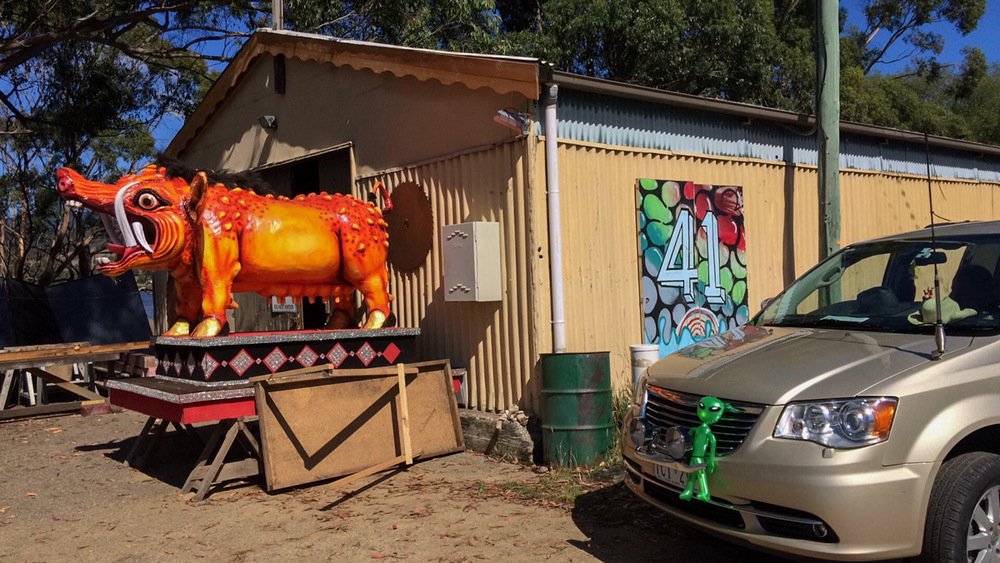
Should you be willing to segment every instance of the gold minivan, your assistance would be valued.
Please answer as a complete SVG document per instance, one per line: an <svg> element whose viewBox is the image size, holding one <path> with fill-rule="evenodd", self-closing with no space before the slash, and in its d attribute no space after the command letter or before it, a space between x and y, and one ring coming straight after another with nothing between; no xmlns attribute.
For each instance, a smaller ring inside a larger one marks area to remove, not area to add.
<svg viewBox="0 0 1000 563"><path fill-rule="evenodd" d="M997 560L1000 551L1000 222L948 225L849 245L809 271L766 305L747 325L700 341L654 363L639 379L625 423L623 445L628 487L639 496L671 514L706 529L761 548L826 559L865 560L918 556L935 561ZM710 500L682 500L679 495L698 466L690 463L692 429L699 427L698 404L709 395L729 404L721 419L710 426L715 442L716 465L706 476Z"/></svg>

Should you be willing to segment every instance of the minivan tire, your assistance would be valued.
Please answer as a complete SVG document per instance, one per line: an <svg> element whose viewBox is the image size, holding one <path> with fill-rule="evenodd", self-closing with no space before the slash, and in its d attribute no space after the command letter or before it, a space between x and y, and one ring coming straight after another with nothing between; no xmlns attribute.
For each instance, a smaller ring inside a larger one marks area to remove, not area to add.
<svg viewBox="0 0 1000 563"><path fill-rule="evenodd" d="M967 539L975 532L984 533L986 537L981 549L995 550L994 556L1000 555L1000 455L984 452L973 452L958 456L943 463L932 487L925 527L923 550L920 557L921 561L950 562L968 561ZM979 514L974 520L974 512ZM983 511L977 510L982 505Z"/></svg>

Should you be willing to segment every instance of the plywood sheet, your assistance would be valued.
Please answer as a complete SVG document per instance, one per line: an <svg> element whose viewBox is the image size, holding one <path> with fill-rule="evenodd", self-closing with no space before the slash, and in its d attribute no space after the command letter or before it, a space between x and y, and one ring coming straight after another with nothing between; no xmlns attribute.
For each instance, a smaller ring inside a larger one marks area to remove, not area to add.
<svg viewBox="0 0 1000 563"><path fill-rule="evenodd" d="M371 369L372 375L339 377L335 370L327 376L306 376L267 380L259 383L256 388L257 411L260 422L267 491L271 491L351 474L403 455L400 402L396 367ZM425 458L463 450L464 446L448 361L406 364L406 392L412 450Z"/></svg>

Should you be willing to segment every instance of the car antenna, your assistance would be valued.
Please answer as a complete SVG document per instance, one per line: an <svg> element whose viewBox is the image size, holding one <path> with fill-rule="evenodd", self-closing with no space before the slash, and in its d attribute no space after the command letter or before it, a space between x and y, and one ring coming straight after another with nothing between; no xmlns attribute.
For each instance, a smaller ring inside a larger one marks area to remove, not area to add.
<svg viewBox="0 0 1000 563"><path fill-rule="evenodd" d="M942 320L942 315L940 289L940 280L937 261L932 259L934 271L934 287L935 309L936 318L934 328L934 332L936 348L931 355L931 360L939 360L945 352L946 337ZM933 205L933 195L930 164L929 139L928 134L925 130L924 135L925 152L926 172L930 210L932 249L936 251L935 215Z"/></svg>

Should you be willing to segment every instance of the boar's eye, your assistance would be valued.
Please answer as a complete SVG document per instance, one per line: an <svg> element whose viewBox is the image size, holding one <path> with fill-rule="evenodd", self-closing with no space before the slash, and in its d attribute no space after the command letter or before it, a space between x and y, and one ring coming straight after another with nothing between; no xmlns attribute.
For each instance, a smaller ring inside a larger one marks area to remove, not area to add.
<svg viewBox="0 0 1000 563"><path fill-rule="evenodd" d="M153 210L165 203L151 190L143 190L136 195L134 201L134 205L145 210Z"/></svg>

